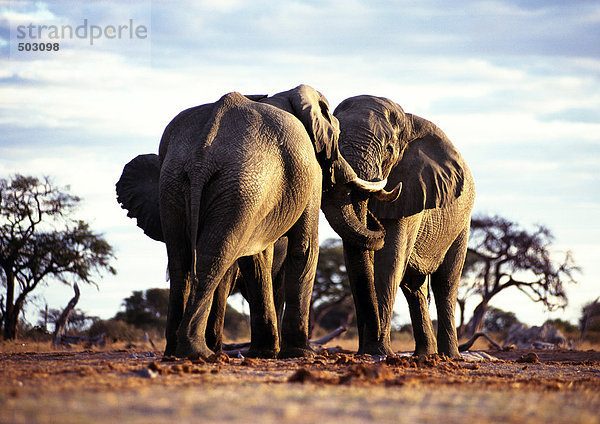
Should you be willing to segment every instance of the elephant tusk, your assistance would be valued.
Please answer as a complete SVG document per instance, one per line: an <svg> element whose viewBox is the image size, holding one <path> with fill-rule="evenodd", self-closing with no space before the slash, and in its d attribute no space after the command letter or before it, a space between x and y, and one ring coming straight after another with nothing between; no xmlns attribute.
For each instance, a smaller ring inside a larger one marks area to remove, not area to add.
<svg viewBox="0 0 600 424"><path fill-rule="evenodd" d="M402 182L400 182L394 189L388 192L388 191L382 189L382 190L375 193L374 196L377 199L381 201L388 202L392 202L398 199L399 196L401 192L402 186Z"/></svg>
<svg viewBox="0 0 600 424"><path fill-rule="evenodd" d="M380 181L376 181L370 182L356 177L347 183L352 186L361 191L372 193L378 192L384 189L388 179L385 179Z"/></svg>
<svg viewBox="0 0 600 424"><path fill-rule="evenodd" d="M401 192L402 186L402 182L399 183L395 188L390 191L386 191L384 188L387 182L387 179L379 181L367 181L356 177L347 183L352 186L356 189L364 192L373 193L375 198L381 201L388 202L392 202L398 199Z"/></svg>

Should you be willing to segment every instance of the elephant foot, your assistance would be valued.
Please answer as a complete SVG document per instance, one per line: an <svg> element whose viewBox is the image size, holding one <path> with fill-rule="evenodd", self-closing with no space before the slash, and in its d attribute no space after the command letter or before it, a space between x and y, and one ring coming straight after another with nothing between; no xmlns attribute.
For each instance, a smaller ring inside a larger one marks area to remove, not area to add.
<svg viewBox="0 0 600 424"><path fill-rule="evenodd" d="M383 356L381 355L389 356L393 356L394 352L389 345L382 343L377 343L371 344L366 345L356 353L361 354L366 354L376 356Z"/></svg>
<svg viewBox="0 0 600 424"><path fill-rule="evenodd" d="M427 356L438 353L438 346L436 342L435 338L429 337L425 337L422 339L416 338L415 343L415 348L413 356Z"/></svg>
<svg viewBox="0 0 600 424"><path fill-rule="evenodd" d="M179 358L186 358L194 360L201 359L208 360L212 357L214 357L214 352L209 349L206 345L198 344L194 344L189 342L185 343L179 343L175 352L175 356Z"/></svg>
<svg viewBox="0 0 600 424"><path fill-rule="evenodd" d="M423 348L416 348L414 352L413 351L413 356L418 357L424 356L428 356L439 353L435 347L425 347Z"/></svg>
<svg viewBox="0 0 600 424"><path fill-rule="evenodd" d="M253 348L251 346L245 356L251 358L256 358L273 359L277 358L278 350L279 349L269 349Z"/></svg>
<svg viewBox="0 0 600 424"><path fill-rule="evenodd" d="M175 356L176 352L176 348L172 346L167 345L164 352L163 356L167 357L168 356Z"/></svg>
<svg viewBox="0 0 600 424"><path fill-rule="evenodd" d="M440 347L439 352L440 356L442 354L450 358L462 358L462 357L457 347L453 347L455 348L441 348Z"/></svg>
<svg viewBox="0 0 600 424"><path fill-rule="evenodd" d="M216 353L221 352L222 350L222 342L220 341L217 343L207 343L208 348L212 351Z"/></svg>
<svg viewBox="0 0 600 424"><path fill-rule="evenodd" d="M297 347L293 347L283 348L279 353L277 357L280 359L305 357L303 358L311 358L315 356L315 352L308 346L303 348Z"/></svg>

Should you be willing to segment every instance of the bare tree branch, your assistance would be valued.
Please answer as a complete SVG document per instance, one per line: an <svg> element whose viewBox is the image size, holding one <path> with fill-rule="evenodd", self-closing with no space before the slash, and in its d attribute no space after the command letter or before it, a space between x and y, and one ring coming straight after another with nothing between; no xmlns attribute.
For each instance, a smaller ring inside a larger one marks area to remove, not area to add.
<svg viewBox="0 0 600 424"><path fill-rule="evenodd" d="M67 305L61 314L58 320L55 325L55 329L52 340L52 344L57 345L61 343L61 338L67 324L67 322L80 297L80 291L78 285L75 283L73 286L75 294L73 298L69 301Z"/></svg>
<svg viewBox="0 0 600 424"><path fill-rule="evenodd" d="M533 301L541 303L549 310L566 307L567 297L564 288L565 284L575 283L573 275L580 270L574 263L571 252L566 252L563 262L556 262L551 259L553 235L548 228L538 225L531 231L520 228L517 224L499 216L481 216L472 218L470 244L464 269L462 286L460 290L462 304L474 293L482 297L475 314L467 326L471 335L481 329L486 308L491 298L500 292L514 286Z"/></svg>

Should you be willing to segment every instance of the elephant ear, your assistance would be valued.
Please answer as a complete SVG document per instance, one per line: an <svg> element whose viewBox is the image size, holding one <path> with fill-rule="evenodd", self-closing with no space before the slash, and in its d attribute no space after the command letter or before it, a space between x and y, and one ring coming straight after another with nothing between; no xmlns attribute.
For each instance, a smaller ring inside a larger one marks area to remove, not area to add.
<svg viewBox="0 0 600 424"><path fill-rule="evenodd" d="M462 194L465 177L466 164L460 154L441 130L431 124L432 131L421 135L408 143L399 161L392 169L388 178L387 190L402 182L401 196L394 202L382 202L372 198L369 206L375 216L381 219L397 219L413 215L427 209L446 207Z"/></svg>
<svg viewBox="0 0 600 424"><path fill-rule="evenodd" d="M279 108L292 114L298 118L304 126L313 144L316 154L318 160L323 169L327 169L331 167L332 162L336 160L338 156L339 122L329 111L329 105L327 99L320 93L311 87L306 85L301 85L288 91L276 94L261 101Z"/></svg>
<svg viewBox="0 0 600 424"><path fill-rule="evenodd" d="M144 230L144 233L154 240L164 242L160 218L159 207L159 191L158 187L160 171L159 158L157 154L143 154L138 156L125 165L121 176L116 185L117 199L122 208L128 211L128 217L137 219L137 226Z"/></svg>
<svg viewBox="0 0 600 424"><path fill-rule="evenodd" d="M313 143L318 161L323 165L330 165L333 161L337 159L338 151L338 143L340 131L338 120L330 113L328 101L322 94L311 87L306 85L301 85L291 91L290 96L290 102L294 111L294 115L303 123Z"/></svg>

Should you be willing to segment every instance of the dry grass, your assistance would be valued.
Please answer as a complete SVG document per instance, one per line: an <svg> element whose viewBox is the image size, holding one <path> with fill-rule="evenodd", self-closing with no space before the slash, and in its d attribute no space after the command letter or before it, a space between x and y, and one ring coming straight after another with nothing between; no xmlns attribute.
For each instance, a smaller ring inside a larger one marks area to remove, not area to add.
<svg viewBox="0 0 600 424"><path fill-rule="evenodd" d="M579 350L585 351L590 350L600 350L600 343L598 343L587 341L583 340L585 341L582 341L576 342L576 349Z"/></svg>
<svg viewBox="0 0 600 424"><path fill-rule="evenodd" d="M33 352L37 353L46 352L50 352L59 350L62 348L58 347L52 346L51 342L39 342L24 340L2 340L0 343L0 353L16 353Z"/></svg>
<svg viewBox="0 0 600 424"><path fill-rule="evenodd" d="M90 346L86 346L82 344L74 344L69 347L63 346L55 346L50 342L45 342L22 340L4 340L0 342L0 353L12 354L21 353L36 353L67 352L102 351L122 350L125 349L132 343L126 342L107 343L104 347ZM160 352L164 351L164 340L155 342L156 350L149 343L143 342L137 342L133 344L137 350L144 351L155 351Z"/></svg>

